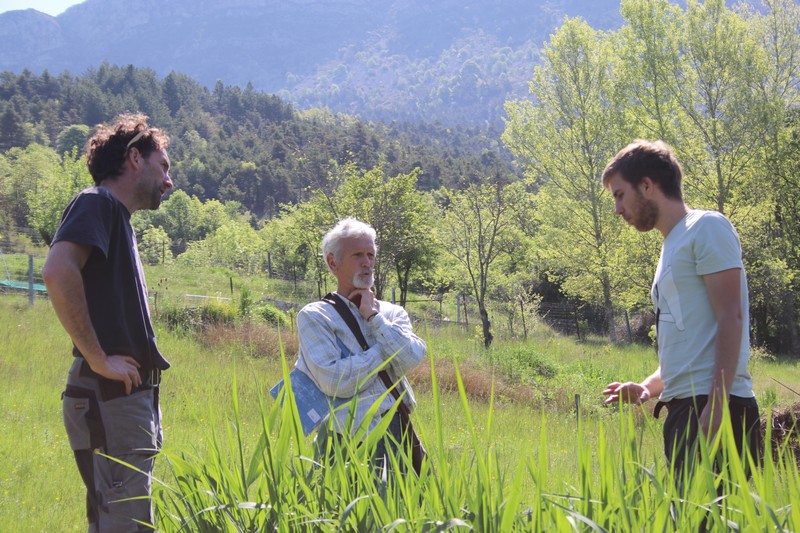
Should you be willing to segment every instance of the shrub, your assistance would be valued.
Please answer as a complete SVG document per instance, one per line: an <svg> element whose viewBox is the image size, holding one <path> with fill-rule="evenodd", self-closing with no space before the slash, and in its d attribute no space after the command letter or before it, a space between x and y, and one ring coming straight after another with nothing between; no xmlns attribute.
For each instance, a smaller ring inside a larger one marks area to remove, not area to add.
<svg viewBox="0 0 800 533"><path fill-rule="evenodd" d="M221 302L211 301L203 307L175 307L163 309L160 314L160 318L167 326L171 330L182 330L193 331L202 330L212 325L225 325L232 324L236 319L237 315L237 311L232 305Z"/></svg>
<svg viewBox="0 0 800 533"><path fill-rule="evenodd" d="M288 328L290 325L290 321L286 313L277 308L275 305L269 304L265 304L254 309L254 314L264 319L267 323L284 328Z"/></svg>

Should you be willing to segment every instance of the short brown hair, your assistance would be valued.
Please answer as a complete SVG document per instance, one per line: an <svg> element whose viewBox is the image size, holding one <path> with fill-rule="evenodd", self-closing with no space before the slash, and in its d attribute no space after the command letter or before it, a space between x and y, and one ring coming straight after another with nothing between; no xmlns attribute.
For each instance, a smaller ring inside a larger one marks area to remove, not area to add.
<svg viewBox="0 0 800 533"><path fill-rule="evenodd" d="M169 137L159 129L150 127L147 123L148 117L143 114L123 114L116 117L113 124L107 126L103 124L97 125L95 133L87 142L86 153L88 169L94 180L95 184L99 185L103 180L115 178L121 174L125 159L131 147L136 147L144 158L148 158L152 152L167 148L169 144Z"/></svg>
<svg viewBox="0 0 800 533"><path fill-rule="evenodd" d="M682 169L671 147L663 141L650 141L637 139L618 152L605 168L602 175L603 185L607 187L612 176L618 174L627 182L635 186L639 185L644 177L648 177L657 184L666 197L679 200L683 199L682 186Z"/></svg>

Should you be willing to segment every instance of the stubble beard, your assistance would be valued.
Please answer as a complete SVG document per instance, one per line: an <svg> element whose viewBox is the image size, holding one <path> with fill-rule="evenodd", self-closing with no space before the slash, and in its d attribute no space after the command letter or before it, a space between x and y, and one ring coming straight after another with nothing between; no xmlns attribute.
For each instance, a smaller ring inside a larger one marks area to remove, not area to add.
<svg viewBox="0 0 800 533"><path fill-rule="evenodd" d="M639 232L647 232L653 229L657 222L659 214L658 206L651 200L646 200L640 192L638 195L637 209L630 222Z"/></svg>

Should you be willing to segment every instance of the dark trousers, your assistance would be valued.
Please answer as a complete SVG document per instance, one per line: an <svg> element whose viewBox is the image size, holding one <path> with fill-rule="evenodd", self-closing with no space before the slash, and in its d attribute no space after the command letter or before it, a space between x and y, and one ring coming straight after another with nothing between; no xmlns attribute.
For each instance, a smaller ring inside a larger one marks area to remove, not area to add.
<svg viewBox="0 0 800 533"><path fill-rule="evenodd" d="M396 411L387 428L384 436L380 439L372 456L371 461L374 467L379 468L390 467L389 455L397 455L401 448L407 440L404 433L400 416L399 411ZM342 435L330 428L328 423L320 432L317 438L318 455L321 456L328 450L326 457L329 462L335 458L334 446L340 446L344 443L345 439ZM405 473L405 462L399 461L402 473ZM331 445L328 449L328 444L329 440Z"/></svg>
<svg viewBox="0 0 800 533"><path fill-rule="evenodd" d="M699 418L708 400L708 395L699 395L694 397L675 399L665 403L669 411L663 428L664 450L668 461L673 464L676 475L685 473L685 469L697 460L699 452L697 445ZM731 396L729 403L729 414L738 454L744 458L744 449L748 449L756 462L760 461L762 445L762 440L759 428L759 409L756 399ZM750 476L749 466L745 462L745 469ZM719 469L715 462L715 470Z"/></svg>

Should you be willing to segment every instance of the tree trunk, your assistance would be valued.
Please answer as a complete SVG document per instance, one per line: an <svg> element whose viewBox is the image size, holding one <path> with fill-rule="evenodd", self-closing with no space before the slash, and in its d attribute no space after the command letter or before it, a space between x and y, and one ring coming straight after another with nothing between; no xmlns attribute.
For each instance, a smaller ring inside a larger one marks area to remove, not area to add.
<svg viewBox="0 0 800 533"><path fill-rule="evenodd" d="M488 313L482 301L479 305L479 311L482 324L483 333L484 339L484 344L486 348L489 348L493 340L493 336L490 329L492 324L490 323Z"/></svg>
<svg viewBox="0 0 800 533"><path fill-rule="evenodd" d="M604 304L609 335L610 342L615 345L617 341L616 335L612 300L611 297L610 282L608 278L608 274L604 272L603 277L603 284Z"/></svg>

